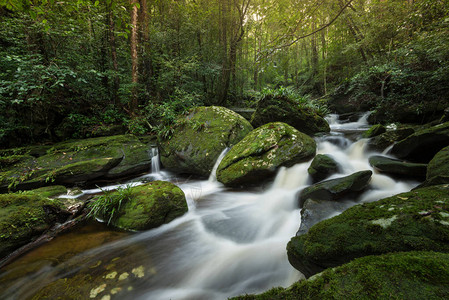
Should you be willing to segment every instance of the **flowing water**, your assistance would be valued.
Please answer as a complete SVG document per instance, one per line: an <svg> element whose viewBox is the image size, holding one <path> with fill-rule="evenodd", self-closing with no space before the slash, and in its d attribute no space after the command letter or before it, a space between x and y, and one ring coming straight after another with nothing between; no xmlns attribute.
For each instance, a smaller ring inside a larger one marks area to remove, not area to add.
<svg viewBox="0 0 449 300"><path fill-rule="evenodd" d="M176 182L185 193L189 209L188 213L170 223L155 229L130 235L115 236L100 246L95 244L89 250L66 256L47 250L37 249L29 254L33 258L21 259L5 267L0 276L0 299L27 299L39 292L39 296L48 295L53 298L70 294L99 299L184 299L223 299L240 294L261 292L275 286L287 286L304 277L287 261L286 244L300 227L300 211L297 207L297 193L310 183L307 171L310 161L287 168L281 168L271 185L263 190L229 190L216 181L213 173L208 181L186 180L156 169L150 174L138 178L129 184L137 185L149 180L162 179ZM337 178L362 170L372 170L368 163L369 154L366 149L366 140L353 141L344 136L344 132L360 132L367 128L366 115L356 122L339 123L337 115L328 117L332 130L331 134L317 139L317 152L331 155L341 166L341 173L332 176ZM371 188L355 199L345 199L353 204L377 200L387 196L410 190L417 182L396 181L382 174L373 174ZM70 246L66 237L60 236L51 243ZM84 190L84 194L92 194L102 190ZM101 189L114 189L121 185L115 185ZM44 252L39 255L31 255L37 251ZM25 265L34 267L26 269Z"/></svg>

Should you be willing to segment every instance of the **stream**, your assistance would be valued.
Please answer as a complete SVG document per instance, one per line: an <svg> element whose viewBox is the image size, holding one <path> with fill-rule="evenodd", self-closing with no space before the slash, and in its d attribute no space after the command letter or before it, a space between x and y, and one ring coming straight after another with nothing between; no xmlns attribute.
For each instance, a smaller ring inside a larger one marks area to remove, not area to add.
<svg viewBox="0 0 449 300"><path fill-rule="evenodd" d="M92 299L220 299L248 293L259 293L276 286L287 287L304 276L290 265L287 259L286 245L298 230L300 223L300 211L297 207L297 193L311 183L307 170L311 161L288 168L281 168L272 182L258 189L236 190L226 188L215 180L214 174L207 180L202 181L185 178L160 170L158 162L154 160L152 173L139 177L125 184L138 185L150 180L160 179L172 181L184 191L187 199L189 210L184 216L153 230L132 234L111 229L102 224L91 222L32 251L0 270L0 299L31 299L38 293L39 297L58 298L77 298L83 290ZM368 162L369 156L375 154L366 150L366 140L356 138L364 130L369 128L366 114L355 122L341 122L335 114L327 118L331 126L331 134L317 138L317 154L330 154L341 166L342 172L331 177L335 178L348 175L361 170L372 170ZM371 187L356 199L344 199L347 206L373 201L409 190L419 183L414 181L397 180L374 172L371 182ZM83 195L101 192L100 189L83 190ZM101 189L116 189L119 185L112 185Z"/></svg>

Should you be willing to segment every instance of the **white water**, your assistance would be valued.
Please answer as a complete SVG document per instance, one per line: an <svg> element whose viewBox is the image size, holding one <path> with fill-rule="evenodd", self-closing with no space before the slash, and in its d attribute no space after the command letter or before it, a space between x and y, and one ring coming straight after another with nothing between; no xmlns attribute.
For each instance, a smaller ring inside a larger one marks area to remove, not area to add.
<svg viewBox="0 0 449 300"><path fill-rule="evenodd" d="M158 149L157 147L152 147L151 150L152 153L151 158L151 173L156 174L160 173L160 161Z"/></svg>
<svg viewBox="0 0 449 300"><path fill-rule="evenodd" d="M111 253L123 253L122 249L126 249L134 245L142 245L146 251L131 254L147 271L146 277L135 281L133 291L121 296L120 299L223 299L240 294L261 292L275 286L287 286L304 277L297 271L291 267L287 259L286 244L296 233L300 224L300 211L297 207L297 193L311 182L307 173L310 161L287 168L281 168L269 189L263 192L245 191L229 191L214 179L215 170L210 180L200 181L185 181L178 183L176 178L162 171L164 178L179 184L186 196L189 210L184 216L156 229L136 234L131 237L90 251L59 265L48 265L36 276L31 276L16 284L10 292L19 300L23 294L18 295L17 290L36 290L50 278L55 279L73 271L75 267L89 266ZM329 154L341 165L341 172L331 178L344 176L362 170L372 170L368 162L369 154L366 150L366 140L360 140L354 143L347 139L341 133L333 134L317 140L318 148L316 153ZM393 180L385 175L373 174L371 188L356 199L345 199L354 203L372 201L409 190L418 183ZM341 124L334 118L331 128L358 130L359 126L365 127L366 118L357 122ZM85 195L100 190L84 190ZM117 185L103 188L103 190L117 188ZM143 181L136 181L131 184L142 184ZM86 261L81 257L93 257Z"/></svg>

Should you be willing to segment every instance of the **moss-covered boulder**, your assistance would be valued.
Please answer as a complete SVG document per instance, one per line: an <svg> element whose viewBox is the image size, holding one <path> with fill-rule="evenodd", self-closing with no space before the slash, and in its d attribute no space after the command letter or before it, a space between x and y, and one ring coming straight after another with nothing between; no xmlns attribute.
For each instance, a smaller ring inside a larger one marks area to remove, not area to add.
<svg viewBox="0 0 449 300"><path fill-rule="evenodd" d="M306 280L300 281L287 288L275 288L259 295L249 295L231 298L235 300L246 300L253 299L268 300L325 299L446 299L449 295L449 254L435 252L415 251L413 252L403 252L359 258L337 268L329 269Z"/></svg>
<svg viewBox="0 0 449 300"><path fill-rule="evenodd" d="M220 154L225 148L236 144L253 129L250 123L240 115L224 107L213 106L209 107L199 107L191 110L187 116L183 116L178 119L178 125L170 138L159 137L160 156L162 165L169 170L181 173L195 174L203 176L209 176L216 161Z"/></svg>
<svg viewBox="0 0 449 300"><path fill-rule="evenodd" d="M416 190L386 198L375 202L353 206L339 215L314 225L306 234L292 238L287 247L288 256L290 263L307 277L326 269L346 263L355 258L370 255L404 251L430 251L449 252L449 185L441 185Z"/></svg>
<svg viewBox="0 0 449 300"><path fill-rule="evenodd" d="M371 138L377 136L386 132L386 127L381 124L377 124L375 125L374 125L366 131L364 132L362 136L365 138Z"/></svg>
<svg viewBox="0 0 449 300"><path fill-rule="evenodd" d="M321 154L316 155L308 169L309 174L313 179L316 182L320 181L333 174L337 173L339 170L339 165L333 158L328 155Z"/></svg>
<svg viewBox="0 0 449 300"><path fill-rule="evenodd" d="M426 178L426 185L432 185L449 183L449 147L445 147L435 155L433 159L429 163L427 167Z"/></svg>
<svg viewBox="0 0 449 300"><path fill-rule="evenodd" d="M319 200L320 201L334 201L340 199L345 196L350 194L362 192L369 184L372 176L372 171L367 170L363 171L357 172L348 176L343 177L324 181L305 188L300 192L299 197L299 207L302 207L304 203L307 199Z"/></svg>
<svg viewBox="0 0 449 300"><path fill-rule="evenodd" d="M268 95L258 101L256 109L251 118L251 123L255 128L271 122L283 122L306 134L311 135L321 132L329 132L330 128L326 120L311 109L302 106L290 98L280 95L278 96Z"/></svg>
<svg viewBox="0 0 449 300"><path fill-rule="evenodd" d="M413 134L416 131L412 128L408 127L406 128L399 128L395 130L390 130L386 132L376 136L372 138L368 141L368 148L372 150L380 151L384 150L395 143L404 139Z"/></svg>
<svg viewBox="0 0 449 300"><path fill-rule="evenodd" d="M369 157L369 161L370 165L378 171L384 173L403 176L412 177L423 178L426 176L427 164L417 163L413 163L378 155Z"/></svg>
<svg viewBox="0 0 449 300"><path fill-rule="evenodd" d="M160 181L154 181L143 185L135 187L130 187L125 190L121 190L97 197L98 198L93 200L99 202L93 204L93 207L98 206L95 212L97 217L109 222L114 226L129 230L139 231L154 228L169 222L187 212L188 208L184 193L180 188L170 182Z"/></svg>
<svg viewBox="0 0 449 300"><path fill-rule="evenodd" d="M403 140L395 144L391 150L391 154L401 159L406 159L412 161L427 163L443 148L449 145L449 121L448 122L417 131L416 132Z"/></svg>
<svg viewBox="0 0 449 300"><path fill-rule="evenodd" d="M56 223L61 221L66 217L61 212L62 204L56 199L49 199L36 194L29 193L29 194L22 193L20 194L0 194L0 259L22 246L30 242Z"/></svg>
<svg viewBox="0 0 449 300"><path fill-rule="evenodd" d="M36 151L35 147L30 149L22 148L10 152L19 151L20 155L14 155L6 156L7 152L3 152L4 156L0 159L0 189L31 189L53 183L70 185L103 178L111 179L118 178L140 173L149 170L151 162L148 152L148 144L141 142L137 137L130 135L116 136L70 141L55 144L50 148L44 146L46 151Z"/></svg>
<svg viewBox="0 0 449 300"><path fill-rule="evenodd" d="M49 198L53 198L60 195L65 194L67 194L68 191L66 187L61 185L51 185L53 186L49 186L43 187L29 191L27 192L39 195L43 197Z"/></svg>
<svg viewBox="0 0 449 300"><path fill-rule="evenodd" d="M309 160L315 155L316 149L316 144L314 140L307 135L284 123L278 122L263 125L250 133L227 153L219 165L217 171L217 179L224 184L230 186L236 186L247 183L257 183L275 174L276 169L282 166L290 167L295 164Z"/></svg>

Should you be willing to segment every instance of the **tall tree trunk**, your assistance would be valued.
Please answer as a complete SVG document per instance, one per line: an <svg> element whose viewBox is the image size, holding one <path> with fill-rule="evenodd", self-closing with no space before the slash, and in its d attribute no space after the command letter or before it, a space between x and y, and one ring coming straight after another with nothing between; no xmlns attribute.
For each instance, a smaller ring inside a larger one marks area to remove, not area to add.
<svg viewBox="0 0 449 300"><path fill-rule="evenodd" d="M112 1L108 8L108 24L109 42L112 64L114 72L113 79L112 98L114 105L117 106L119 105L118 92L120 84L120 80L118 74L118 70L117 53L115 35L115 23L114 16L112 10Z"/></svg>
<svg viewBox="0 0 449 300"><path fill-rule="evenodd" d="M318 58L317 39L316 34L313 34L311 38L311 65L312 73L313 75L317 74L318 70ZM312 31L315 31L316 29L316 24L314 23L312 23Z"/></svg>
<svg viewBox="0 0 449 300"><path fill-rule="evenodd" d="M138 8L137 3L138 5L138 0L130 0L131 8L131 27L132 25L131 31L130 42L132 65L132 82L133 86L132 89L132 93L130 107L130 114L134 114L138 106L137 83L138 85Z"/></svg>

